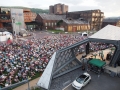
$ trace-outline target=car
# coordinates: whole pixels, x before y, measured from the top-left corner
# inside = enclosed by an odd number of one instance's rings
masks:
[[[86,72],[84,73],[75,79],[72,84],[73,87],[78,90],[81,90],[81,88],[88,84],[91,80],[91,78],[90,74],[89,74]]]

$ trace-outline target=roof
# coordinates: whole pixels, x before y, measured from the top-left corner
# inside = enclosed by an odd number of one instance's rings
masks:
[[[87,10],[79,11],[67,12],[70,13],[75,13],[84,12],[88,12],[97,11],[101,9],[95,9],[93,10]]]
[[[40,15],[42,19],[49,20],[62,20],[62,19],[66,18],[66,15],[60,15],[48,14],[38,14]]]
[[[89,64],[91,64],[100,68],[106,64],[106,62],[102,61],[99,59],[93,59],[89,61]]]
[[[100,39],[109,40],[120,40],[120,27],[115,26],[111,25],[107,25],[107,26],[103,28],[88,38]]]
[[[102,20],[104,21],[102,22],[118,22],[120,19],[118,18],[107,18]]]
[[[62,18],[63,22],[65,22],[67,24],[89,24],[85,21],[82,21],[78,19],[76,20],[63,19]]]

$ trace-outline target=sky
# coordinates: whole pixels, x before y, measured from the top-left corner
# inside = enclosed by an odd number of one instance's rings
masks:
[[[69,11],[78,11],[89,10],[100,9],[103,13],[104,11],[104,16],[107,17],[113,17],[120,16],[120,0],[1,0],[0,2],[0,6],[21,6],[33,8],[48,9],[49,9],[49,6],[52,5],[59,3],[65,4],[69,6],[68,12]]]

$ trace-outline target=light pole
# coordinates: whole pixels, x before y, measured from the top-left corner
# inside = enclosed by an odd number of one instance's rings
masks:
[[[13,27],[13,35],[14,33],[16,37],[16,32],[14,31],[15,29],[14,30],[15,19],[16,18],[12,17]]]

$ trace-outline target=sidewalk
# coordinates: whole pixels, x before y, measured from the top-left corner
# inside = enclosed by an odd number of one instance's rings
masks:
[[[28,88],[28,83],[27,83],[25,84],[24,84],[12,90],[27,90]],[[36,86],[36,84],[38,81],[40,77],[38,78],[37,78],[29,82],[29,84],[30,88],[34,86]]]

